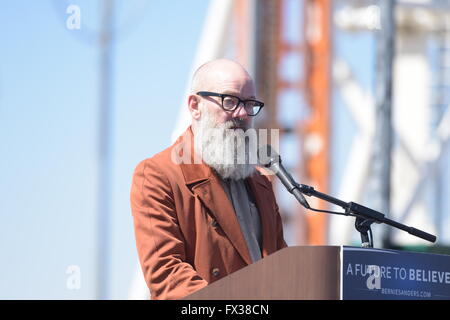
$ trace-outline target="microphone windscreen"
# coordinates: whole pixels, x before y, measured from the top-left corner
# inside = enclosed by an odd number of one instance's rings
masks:
[[[263,166],[268,167],[275,163],[280,163],[281,161],[279,154],[269,145],[263,145],[265,146],[261,146],[258,150],[258,161],[259,165]]]

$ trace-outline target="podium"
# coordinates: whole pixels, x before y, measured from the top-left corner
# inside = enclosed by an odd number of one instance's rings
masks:
[[[389,300],[426,299],[450,299],[450,256],[437,254],[417,253],[393,250],[371,249],[342,246],[294,246],[285,248],[227,276],[186,297],[185,300],[333,300],[348,299],[352,300],[365,299]]]

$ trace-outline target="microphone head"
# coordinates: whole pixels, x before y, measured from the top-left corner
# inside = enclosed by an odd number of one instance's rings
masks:
[[[277,152],[269,145],[264,145],[266,146],[261,146],[258,150],[258,164],[267,168],[269,168],[275,164],[277,163],[281,163],[281,158]]]

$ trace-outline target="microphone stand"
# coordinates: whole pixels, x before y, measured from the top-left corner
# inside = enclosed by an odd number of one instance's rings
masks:
[[[304,184],[299,184],[294,181],[295,187],[297,189],[302,193],[308,196],[313,196],[341,207],[345,210],[344,215],[356,217],[355,226],[356,230],[361,234],[362,247],[373,248],[373,240],[372,233],[370,228],[372,223],[384,223],[386,224],[407,232],[410,234],[434,243],[436,240],[436,236],[412,227],[407,226],[390,219],[386,218],[384,214],[369,208],[353,202],[345,202],[343,201],[328,195],[317,191],[312,187]]]

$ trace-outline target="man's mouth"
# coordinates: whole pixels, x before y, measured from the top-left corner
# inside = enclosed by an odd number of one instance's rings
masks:
[[[230,121],[233,121],[229,124],[230,126],[229,128],[233,130],[242,129],[240,130],[246,131],[249,127],[247,123],[243,120],[242,120],[235,119]]]

